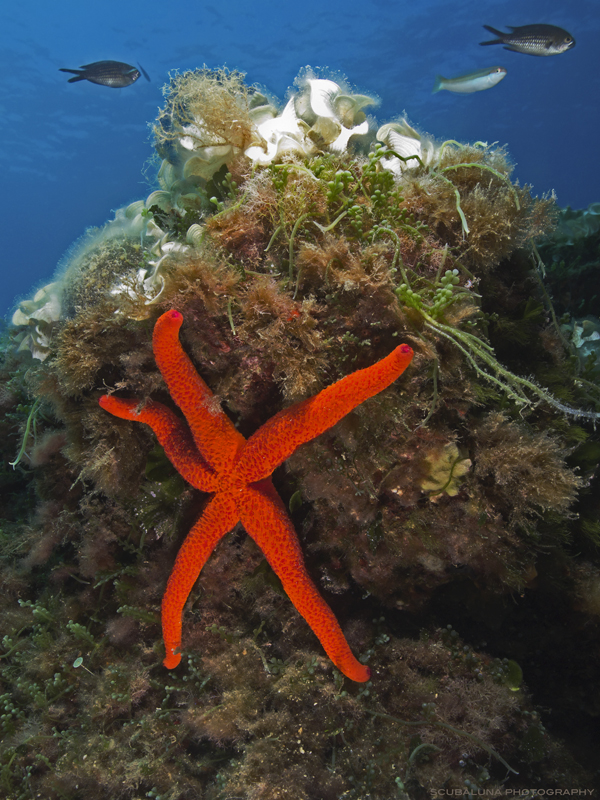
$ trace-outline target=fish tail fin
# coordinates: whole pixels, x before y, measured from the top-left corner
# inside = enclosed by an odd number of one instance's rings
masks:
[[[148,82],[151,82],[151,80],[148,74],[144,69],[139,62],[137,62],[140,69],[143,75]]]
[[[77,77],[70,78],[67,82],[71,83],[79,81],[86,79],[83,74],[82,70],[76,70],[64,68],[59,68],[59,72],[60,71],[73,74]]]
[[[432,93],[436,93],[443,89],[442,83],[444,79],[441,75],[437,75],[435,79],[433,89],[432,88]]]
[[[479,43],[483,46],[497,44],[501,44],[502,42],[503,33],[492,27],[487,25],[482,26],[491,33],[500,38]]]

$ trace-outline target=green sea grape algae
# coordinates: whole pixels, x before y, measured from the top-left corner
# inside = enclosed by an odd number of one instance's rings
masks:
[[[173,77],[157,124],[158,188],[81,242],[52,286],[18,311],[12,346],[5,345],[0,389],[5,485],[25,511],[19,516],[6,504],[1,531],[0,697],[2,726],[0,784],[7,797],[190,798],[417,798],[427,791],[590,784],[585,747],[575,759],[559,741],[573,719],[585,731],[599,695],[585,664],[598,653],[593,493],[600,446],[584,416],[579,424],[556,408],[598,410],[598,389],[583,385],[555,327],[549,326],[528,249],[554,218],[553,203],[511,183],[506,153],[484,145],[437,144],[402,121],[379,127],[364,114],[373,98],[306,71],[283,110],[233,72],[203,70]],[[392,387],[296,453],[274,479],[302,542],[308,569],[334,609],[352,646],[370,666],[374,679],[363,687],[345,685],[317,649],[256,547],[239,529],[221,543],[204,570],[185,618],[187,647],[181,668],[168,674],[160,664],[159,604],[173,558],[204,500],[176,475],[148,429],[110,418],[96,404],[106,390],[169,402],[150,347],[154,320],[172,306],[184,313],[183,348],[245,437],[281,408],[386,355],[402,340],[416,349],[415,363],[402,385]],[[574,703],[575,681],[587,699]],[[552,716],[534,708],[539,696]]]

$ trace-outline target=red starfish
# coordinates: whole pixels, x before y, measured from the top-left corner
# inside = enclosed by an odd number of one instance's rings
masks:
[[[173,399],[185,416],[189,427],[166,406],[149,399],[141,408],[138,400],[127,400],[105,395],[100,398],[100,406],[119,418],[143,422],[151,427],[170,460],[186,481],[201,491],[214,493],[202,515],[192,528],[178,553],[162,602],[162,626],[166,651],[165,666],[170,670],[179,664],[183,607],[195,582],[218,541],[239,522],[262,550],[295,607],[316,634],[333,663],[350,679],[361,682],[368,680],[371,670],[355,659],[332,611],[321,597],[306,571],[297,536],[283,504],[276,492],[270,476],[300,445],[320,435],[365,400],[386,388],[404,371],[412,359],[413,351],[407,344],[400,345],[390,355],[368,368],[354,372],[316,395],[279,412],[247,440],[234,427],[182,348],[178,334],[184,317],[177,311],[172,310],[160,316],[154,328],[153,347],[156,361]]]

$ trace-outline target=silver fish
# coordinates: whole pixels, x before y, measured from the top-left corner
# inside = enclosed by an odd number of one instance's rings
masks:
[[[445,78],[439,75],[436,77],[432,94],[444,89],[456,93],[466,94],[484,90],[493,87],[505,77],[507,71],[502,67],[496,66],[479,70],[453,78]]]
[[[575,41],[572,35],[562,28],[546,24],[535,24],[516,27],[508,26],[512,33],[504,33],[488,25],[482,26],[499,38],[479,43],[483,46],[497,44],[503,44],[505,49],[536,56],[549,56],[562,53],[575,46]]]
[[[87,65],[83,65],[79,70],[61,68],[60,71],[72,73],[77,77],[70,78],[68,82],[72,83],[84,80],[87,80],[92,83],[105,86],[112,88],[122,88],[133,84],[140,76],[140,71],[133,66],[122,62],[108,60],[91,63]]]

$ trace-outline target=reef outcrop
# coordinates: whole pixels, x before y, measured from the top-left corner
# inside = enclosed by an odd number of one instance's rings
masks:
[[[556,224],[555,203],[513,183],[506,151],[480,143],[436,142],[401,119],[380,125],[368,114],[377,100],[307,69],[282,107],[236,72],[201,70],[172,76],[155,128],[157,189],[81,239],[54,280],[16,310],[0,370],[0,423],[4,463],[0,617],[1,785],[7,797],[90,798],[248,799],[420,798],[442,788],[468,791],[593,786],[591,735],[600,706],[597,684],[600,527],[597,522],[600,392],[595,372],[582,370],[566,320],[557,319],[535,243]],[[259,550],[239,527],[216,548],[185,610],[183,662],[171,673],[161,666],[160,600],[177,551],[206,497],[183,482],[147,428],[107,415],[97,403],[106,392],[173,405],[153,357],[151,338],[156,319],[174,307],[183,314],[182,346],[238,431],[247,438],[276,413],[409,343],[416,356],[403,377],[295,453],[273,476],[301,542],[311,578],[328,600],[353,650],[372,672],[370,682],[353,685],[332,667],[286,597]]]

